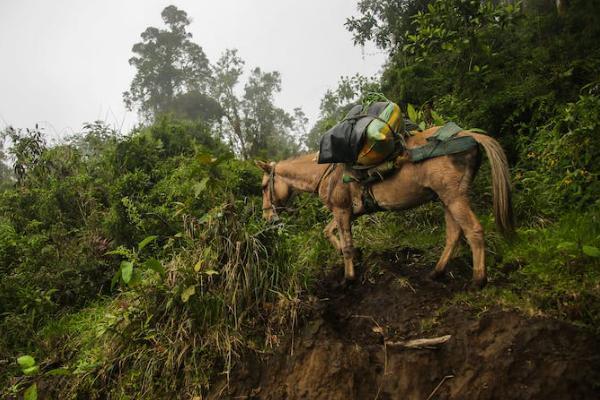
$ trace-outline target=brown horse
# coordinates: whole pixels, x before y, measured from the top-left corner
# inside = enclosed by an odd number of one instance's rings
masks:
[[[382,181],[372,184],[371,193],[379,208],[386,210],[410,209],[439,197],[445,209],[446,235],[445,249],[430,276],[436,278],[442,276],[461,234],[465,235],[473,255],[473,285],[483,287],[487,281],[485,262],[483,228],[471,208],[467,192],[480,164],[480,148],[476,146],[464,152],[430,159],[416,163],[405,162],[399,171]],[[343,165],[317,164],[315,152],[276,163],[256,162],[265,172],[262,183],[263,195],[263,216],[270,221],[276,216],[278,208],[283,207],[294,191],[316,193],[332,212],[334,218],[323,231],[336,249],[343,253],[346,280],[355,280],[353,259],[354,253],[351,225],[352,220],[368,211],[363,203],[363,187],[356,183],[343,183],[341,179],[344,169]],[[489,136],[463,130],[457,136],[471,136],[485,150],[491,166],[495,222],[503,234],[512,232],[511,186],[506,156],[498,142]],[[434,127],[406,139],[408,149],[426,144],[426,138],[434,134],[440,127]],[[339,238],[334,234],[337,229]]]

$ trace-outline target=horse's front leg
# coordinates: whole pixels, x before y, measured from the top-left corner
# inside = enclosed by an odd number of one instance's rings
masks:
[[[344,276],[346,280],[353,280],[356,278],[355,274],[353,261],[354,251],[351,227],[352,214],[351,209],[339,208],[333,209],[334,220],[337,225],[344,262]]]
[[[324,229],[324,233],[326,237],[331,243],[337,251],[341,252],[342,250],[342,246],[335,232],[337,229],[337,224],[335,218],[328,223]]]

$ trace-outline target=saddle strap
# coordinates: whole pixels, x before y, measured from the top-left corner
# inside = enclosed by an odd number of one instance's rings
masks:
[[[364,210],[366,213],[370,213],[384,210],[378,203],[375,198],[372,192],[372,187],[369,183],[369,185],[363,185],[362,189],[361,198],[363,205]]]

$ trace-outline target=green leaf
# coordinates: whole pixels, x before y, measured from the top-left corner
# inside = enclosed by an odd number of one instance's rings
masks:
[[[416,111],[413,105],[409,103],[407,106],[407,110],[408,116],[410,120],[416,123],[418,119],[418,116]]]
[[[63,367],[61,368],[57,368],[49,371],[45,374],[52,376],[63,376],[70,375],[71,373],[71,371],[67,368]]]
[[[190,286],[183,291],[181,295],[181,298],[184,303],[187,303],[190,297],[194,295],[195,293],[195,286]]]
[[[597,247],[585,245],[582,248],[583,253],[588,256],[596,258],[599,258],[600,256],[600,249],[597,248]]]
[[[444,125],[445,122],[443,118],[436,112],[432,110],[431,113],[433,119],[434,125],[435,125],[439,126]]]
[[[122,273],[121,269],[119,269],[114,275],[112,279],[111,280],[111,291],[114,287],[119,281],[121,277]]]
[[[577,247],[576,243],[567,241],[559,243],[556,247],[556,249],[560,251],[569,250],[575,250],[578,248]]]
[[[39,370],[39,366],[36,365],[28,368],[24,368],[23,370],[23,373],[28,376],[36,374]]]
[[[216,275],[220,274],[219,273],[219,272],[215,270],[209,269],[210,270],[203,271],[203,273],[209,276]]]
[[[209,178],[208,177],[204,177],[199,183],[197,183],[193,186],[194,192],[195,197],[197,197],[206,189]]]
[[[152,270],[158,273],[159,275],[163,276],[167,273],[166,272],[160,261],[154,258],[153,258],[146,260],[143,265],[147,268]]]
[[[149,244],[154,241],[159,237],[155,235],[152,235],[145,238],[141,241],[139,242],[138,247],[138,251],[140,251],[146,247]]]
[[[17,358],[17,362],[22,369],[33,367],[35,364],[35,360],[32,356],[28,355],[24,355]]]
[[[38,396],[37,395],[37,387],[36,383],[34,383],[26,389],[24,393],[24,400],[37,400]]]
[[[122,279],[126,284],[130,282],[132,276],[133,270],[133,263],[129,261],[122,261],[121,264],[121,275]]]

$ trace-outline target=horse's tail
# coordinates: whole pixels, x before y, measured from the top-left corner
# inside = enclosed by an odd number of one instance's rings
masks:
[[[493,197],[493,208],[496,224],[500,232],[505,236],[510,236],[514,231],[514,224],[511,195],[511,190],[510,175],[508,167],[508,162],[504,151],[499,143],[493,138],[489,136],[468,131],[463,133],[471,137],[483,147],[489,160],[491,166]]]

